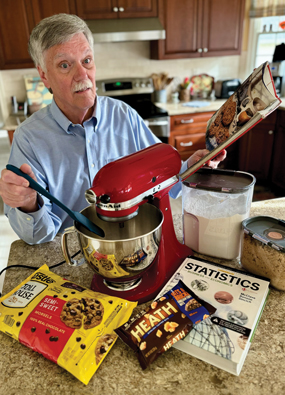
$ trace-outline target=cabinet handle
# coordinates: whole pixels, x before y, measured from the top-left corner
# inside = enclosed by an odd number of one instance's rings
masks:
[[[269,130],[268,134],[271,135],[274,133],[273,130]]]
[[[119,11],[122,12],[124,12],[124,8],[123,7],[119,7]]]
[[[181,142],[180,145],[180,146],[185,147],[192,146],[193,144],[193,142],[191,141],[187,142],[189,143],[185,143]]]
[[[180,120],[181,125],[182,124],[189,124],[194,122],[194,119],[190,118],[192,119],[186,120],[181,119],[183,120]]]
[[[208,48],[204,48],[204,52],[208,52]]]
[[[118,7],[114,7],[113,10],[113,12],[118,12]]]
[[[197,51],[197,52],[202,53],[203,52],[202,48],[199,48]]]

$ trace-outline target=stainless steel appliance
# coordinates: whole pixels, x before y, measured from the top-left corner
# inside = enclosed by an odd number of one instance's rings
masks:
[[[107,96],[121,100],[125,102],[135,109],[145,122],[146,124],[157,137],[163,142],[168,143],[168,138],[170,134],[170,118],[165,110],[158,107],[152,101],[152,95],[154,91],[153,82],[151,78],[123,78],[119,79],[112,79],[96,81],[97,93],[100,96]]]
[[[284,61],[274,62],[270,63],[270,68],[272,76],[274,81],[276,92],[280,97],[285,97],[285,59]]]

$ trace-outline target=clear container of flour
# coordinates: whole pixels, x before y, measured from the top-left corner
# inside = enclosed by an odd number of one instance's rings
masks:
[[[184,243],[194,251],[207,255],[229,260],[239,258],[241,251],[241,242],[243,233],[242,226],[242,221],[249,217],[255,181],[255,177],[248,173],[237,171],[218,169],[202,168],[183,181],[182,192],[183,220],[183,227]]]

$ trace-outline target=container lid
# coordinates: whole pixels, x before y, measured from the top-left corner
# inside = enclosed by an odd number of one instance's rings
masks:
[[[245,233],[258,240],[262,243],[267,245],[279,251],[285,252],[285,221],[273,217],[265,216],[255,216],[257,217],[248,218],[241,223]]]
[[[255,184],[256,180],[254,176],[248,173],[239,171],[220,169],[204,168],[206,167],[200,169],[183,181],[183,184],[189,187],[193,188],[225,193],[241,193],[251,188]]]

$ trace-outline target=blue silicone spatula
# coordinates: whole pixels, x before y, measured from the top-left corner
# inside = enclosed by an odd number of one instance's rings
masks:
[[[70,217],[81,224],[90,231],[96,234],[101,237],[105,236],[104,230],[96,225],[81,213],[74,211],[70,209],[52,195],[28,175],[20,170],[20,169],[12,165],[8,164],[6,167],[7,169],[24,178],[30,183],[29,187],[33,189],[42,195],[46,197],[69,214]]]

